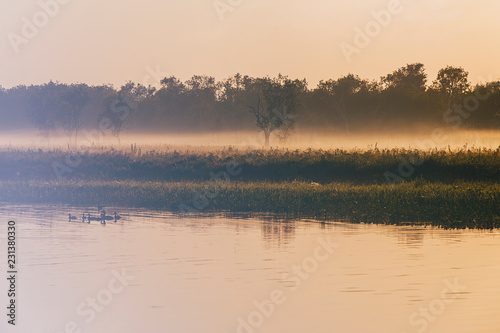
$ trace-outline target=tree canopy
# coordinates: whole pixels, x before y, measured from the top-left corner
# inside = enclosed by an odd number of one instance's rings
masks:
[[[321,80],[316,87],[309,87],[305,79],[293,79],[281,74],[276,77],[253,77],[239,73],[222,80],[216,80],[213,76],[196,75],[185,81],[173,76],[161,79],[161,86],[157,89],[132,82],[128,82],[118,88],[109,85],[91,86],[84,84],[65,84],[53,81],[44,84],[27,86],[22,85],[7,89],[0,87],[0,129],[22,129],[34,127],[48,139],[55,132],[64,133],[70,142],[76,142],[80,129],[98,130],[103,135],[112,134],[119,143],[120,133],[125,130],[162,133],[255,130],[263,132],[266,146],[270,144],[271,136],[284,142],[296,128],[323,130],[346,133],[367,129],[445,123],[456,112],[466,120],[462,125],[474,128],[498,128],[500,121],[500,82],[494,81],[472,86],[468,79],[468,72],[460,67],[446,66],[440,70],[430,85],[424,64],[414,63],[399,68],[375,81],[368,80],[351,73],[336,79]],[[474,107],[474,111],[460,111],[460,105],[466,110]]]

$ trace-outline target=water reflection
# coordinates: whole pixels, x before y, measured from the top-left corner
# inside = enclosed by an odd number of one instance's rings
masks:
[[[204,216],[184,216],[158,211],[107,208],[120,213],[122,219],[103,228],[97,223],[68,222],[68,214],[78,215],[95,207],[39,206],[13,206],[1,205],[0,214],[18,221],[21,281],[20,305],[23,314],[18,330],[25,332],[62,332],[67,321],[75,321],[84,332],[238,332],[243,319],[247,324],[258,309],[257,304],[267,304],[273,292],[281,292],[285,301],[274,306],[272,315],[263,317],[260,327],[249,327],[256,332],[417,332],[424,327],[424,318],[419,313],[420,309],[430,309],[433,319],[425,322],[425,332],[499,332],[498,304],[500,300],[500,269],[497,262],[500,252],[500,235],[499,231],[450,230],[421,226],[393,226],[343,223],[326,221],[280,219],[267,216],[208,214]],[[115,272],[124,269],[135,279],[103,309],[89,325],[76,311],[78,305],[107,287]],[[318,247],[321,241],[330,241],[339,245],[330,252]],[[443,295],[454,298],[442,310],[436,307],[446,300]],[[14,332],[1,322],[0,332]],[[449,289],[455,282],[466,289]],[[1,228],[0,237],[5,240],[6,228]]]
[[[295,233],[295,226],[293,221],[275,221],[277,222],[269,221],[261,223],[262,237],[266,244],[266,249],[274,247],[280,247],[283,245],[289,244],[294,239]]]

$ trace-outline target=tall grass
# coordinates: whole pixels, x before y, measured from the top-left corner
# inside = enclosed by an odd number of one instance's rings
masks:
[[[372,185],[345,183],[334,183],[319,185],[303,182],[226,182],[222,183],[204,182],[72,181],[67,181],[59,183],[38,181],[0,181],[0,202],[41,203],[60,203],[78,205],[94,205],[98,202],[108,205],[162,209],[173,211],[185,211],[186,205],[198,212],[220,211],[241,212],[261,212],[272,213],[294,217],[305,217],[356,222],[400,224],[405,223],[427,223],[448,228],[496,228],[500,226],[500,184],[479,182],[457,182],[452,184],[436,183],[419,180],[390,186],[386,184]],[[211,193],[206,197],[206,204],[200,208],[199,199],[202,193]]]
[[[414,167],[414,171],[409,179],[417,178],[448,183],[460,180],[467,181],[487,181],[497,183],[500,179],[500,149],[475,148],[449,149],[419,151],[406,149],[334,150],[245,150],[228,148],[212,151],[189,149],[171,149],[167,148],[160,151],[153,150],[101,148],[82,152],[74,152],[82,158],[77,165],[71,165],[71,171],[64,174],[64,179],[79,180],[119,180],[158,181],[210,181],[210,172],[217,172],[225,169],[228,163],[238,164],[242,171],[236,179],[242,181],[274,182],[289,181],[311,181],[323,183],[346,181],[361,184],[382,184],[386,182],[385,173],[390,172],[398,175],[398,169],[404,161],[408,161],[418,155],[422,163]],[[52,166],[55,162],[67,166],[68,151],[59,150],[0,150],[0,180],[58,180]]]
[[[494,228],[499,226],[500,188],[500,149],[470,148],[417,151],[405,149],[333,150],[241,150],[230,147],[217,150],[195,149],[188,147],[164,147],[160,150],[132,147],[128,149],[98,148],[78,153],[82,160],[59,180],[52,167],[54,163],[67,164],[68,152],[58,149],[47,151],[39,149],[5,149],[0,152],[0,201],[23,203],[59,203],[79,205],[93,205],[99,202],[108,205],[164,209],[174,211],[198,211],[266,212],[295,217],[344,220],[355,222],[398,223],[427,223],[448,227]],[[422,163],[414,166],[414,172],[401,183],[389,185],[383,173],[390,172],[396,174],[403,161],[410,161],[417,153]],[[214,182],[210,177],[228,169],[228,165],[242,170],[225,182]]]

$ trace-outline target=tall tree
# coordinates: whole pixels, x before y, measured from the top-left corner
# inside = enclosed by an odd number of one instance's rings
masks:
[[[445,99],[447,104],[448,110],[452,109],[453,105],[459,102],[470,89],[470,84],[468,81],[468,75],[470,74],[461,67],[456,67],[448,66],[438,71],[436,80],[433,83],[432,88],[438,91],[442,94]]]
[[[192,124],[197,124],[200,131],[201,129],[209,130],[214,127],[218,120],[218,115],[216,111],[216,105],[217,93],[219,86],[214,77],[202,75],[194,75],[193,77],[185,82],[186,89],[184,93],[184,104],[186,113],[183,115],[189,119]]]
[[[477,104],[478,108],[476,112],[467,111],[470,116],[470,123],[474,125],[477,128],[499,128],[500,122],[500,81],[495,81],[482,84],[479,84],[474,87],[474,96],[480,96],[480,102]]]
[[[307,89],[307,82],[305,80],[292,80],[280,74],[275,78],[255,78],[245,77],[244,81],[245,89],[245,97],[243,102],[254,116],[258,129],[264,133],[265,141],[264,145],[267,149],[270,144],[270,135],[276,131],[278,136],[281,140],[285,140],[290,136],[294,129],[295,123],[295,117],[300,107],[299,100],[299,95]]]
[[[119,91],[113,92],[103,100],[104,111],[98,116],[98,128],[103,135],[110,133],[117,138],[119,146],[121,143],[120,135],[127,126],[132,118],[132,113],[136,111],[139,103],[150,97],[154,94],[155,89],[150,87],[146,88],[144,85],[134,83],[129,81],[121,87]]]
[[[426,93],[427,87],[427,75],[423,64],[419,63],[412,63],[400,68],[385,76],[381,77],[380,84],[381,89],[380,94],[380,104],[381,102],[380,115],[382,121],[389,123],[415,123],[422,119],[429,110]]]
[[[135,121],[140,124],[145,128],[156,130],[163,130],[184,129],[183,126],[186,120],[186,114],[184,112],[186,85],[177,78],[173,76],[161,79],[161,85],[160,89],[140,104]]]
[[[75,136],[75,143],[77,142],[79,129],[81,125],[80,120],[83,110],[89,101],[89,95],[88,86],[82,84],[76,85],[64,86],[60,94],[60,104],[58,110],[58,121],[66,134],[68,135],[70,143],[74,132]]]
[[[31,86],[26,91],[28,95],[29,102],[26,111],[34,127],[38,129],[49,143],[50,135],[57,129],[58,112],[61,104],[59,92],[59,85],[51,81],[40,86]]]
[[[223,128],[228,128],[232,129],[236,128],[243,129],[250,129],[253,125],[252,115],[247,112],[248,108],[240,103],[245,92],[245,82],[249,77],[244,77],[239,73],[220,82],[217,94],[217,112],[220,116],[219,126]]]
[[[340,116],[344,124],[346,133],[350,133],[348,114],[348,100],[364,89],[368,89],[368,82],[359,78],[359,76],[351,74],[349,74],[336,80],[320,81],[317,88],[317,91],[323,93],[326,97],[327,101]]]
[[[425,71],[424,65],[420,63],[415,63],[411,64],[408,64],[381,78],[381,82],[384,89],[389,90],[393,89],[406,94],[410,95],[414,95],[425,92],[426,89],[427,75]]]

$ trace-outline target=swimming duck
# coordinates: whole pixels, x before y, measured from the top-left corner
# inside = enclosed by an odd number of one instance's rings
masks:
[[[95,217],[91,217],[90,214],[90,212],[87,217],[88,221],[89,224],[91,220],[92,221],[100,221],[100,218]]]
[[[111,216],[107,216],[105,210],[103,209],[101,213],[101,217],[100,217],[102,225],[103,224],[107,223],[105,221],[109,220],[113,220],[113,217]]]

